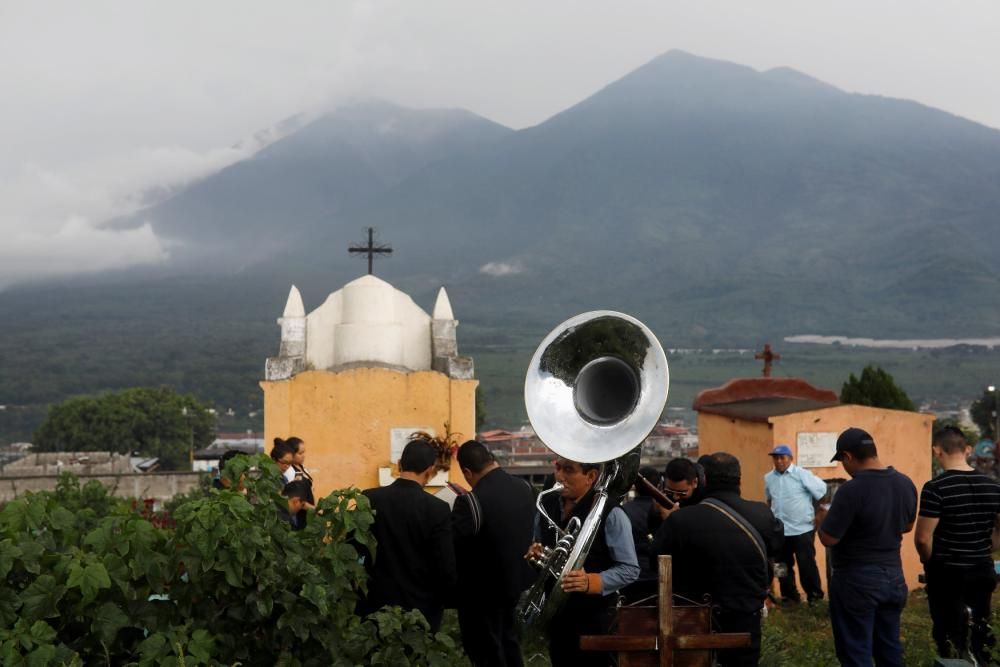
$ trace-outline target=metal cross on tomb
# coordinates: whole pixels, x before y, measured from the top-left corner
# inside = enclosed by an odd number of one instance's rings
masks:
[[[369,276],[373,274],[373,259],[376,254],[385,255],[390,255],[393,251],[391,246],[383,244],[375,244],[374,228],[367,227],[367,246],[353,246],[349,247],[349,254],[363,254],[367,255],[368,271]]]
[[[773,352],[769,344],[765,344],[763,350],[759,352],[755,352],[754,358],[760,360],[764,360],[764,366],[762,372],[763,377],[771,377],[772,365],[774,361],[780,360],[781,355]]]

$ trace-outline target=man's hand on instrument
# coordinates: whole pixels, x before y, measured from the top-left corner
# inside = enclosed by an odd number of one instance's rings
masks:
[[[571,571],[564,576],[562,582],[562,589],[566,592],[576,592],[587,593],[588,579],[587,574],[583,569]]]
[[[537,560],[543,557],[544,548],[542,544],[536,542],[529,547],[528,552],[523,556],[527,560]]]
[[[562,588],[564,592],[571,593],[575,592],[589,594],[602,594],[603,584],[599,573],[587,573],[582,569],[571,571],[564,576],[562,582]]]

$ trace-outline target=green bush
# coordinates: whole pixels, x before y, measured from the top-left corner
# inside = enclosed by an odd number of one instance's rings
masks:
[[[365,572],[354,545],[373,546],[369,530],[373,517],[366,498],[354,489],[338,491],[319,501],[304,530],[294,532],[277,516],[279,473],[266,456],[235,458],[224,470],[232,488],[190,496],[173,508],[169,522],[130,502],[112,498],[96,481],[81,487],[73,477],[64,477],[56,491],[28,494],[7,504],[0,513],[0,660],[5,665],[95,664],[134,665],[440,665],[462,664],[463,659],[450,636],[432,634],[420,613],[388,609],[362,620],[353,612],[365,584]]]

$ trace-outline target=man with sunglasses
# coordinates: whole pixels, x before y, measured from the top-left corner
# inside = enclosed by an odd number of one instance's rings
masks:
[[[669,462],[665,471],[665,483],[664,494],[676,503],[674,508],[669,510],[661,509],[659,514],[664,518],[681,507],[698,504],[704,496],[705,492],[704,474],[701,465],[686,458],[676,458]]]

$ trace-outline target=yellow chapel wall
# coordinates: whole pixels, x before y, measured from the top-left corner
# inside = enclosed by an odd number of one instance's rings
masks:
[[[275,437],[298,436],[306,443],[306,467],[313,476],[316,496],[323,496],[335,489],[354,486],[364,489],[379,486],[379,468],[390,466],[391,429],[432,428],[438,436],[449,430],[467,439],[475,438],[475,380],[456,380],[436,371],[403,372],[386,368],[369,367],[334,372],[322,371],[304,371],[287,380],[260,382],[264,395],[264,431],[268,450]],[[454,458],[448,480],[466,485]]]
[[[736,456],[741,464],[742,478],[741,493],[743,497],[753,500],[764,500],[763,472],[758,475],[758,467],[755,462],[764,454],[771,449],[772,438],[770,425],[766,423],[745,421],[725,416],[700,412],[697,419],[698,429],[698,450],[700,455],[723,451]]]
[[[771,417],[768,424],[740,420],[708,413],[698,413],[699,454],[725,451],[735,455],[741,462],[743,498],[764,501],[763,476],[774,467],[768,453],[777,444],[786,444],[792,449],[794,460],[798,462],[798,434],[802,432],[841,432],[853,426],[863,428],[873,436],[882,462],[910,477],[919,492],[925,482],[931,478],[931,439],[933,424],[933,415],[853,405],[840,405],[816,410]],[[923,571],[913,544],[913,531],[903,536],[901,551],[904,572],[910,589],[919,587],[918,576]],[[822,479],[850,479],[841,466],[808,468]],[[817,540],[817,563],[826,590],[826,552]]]

